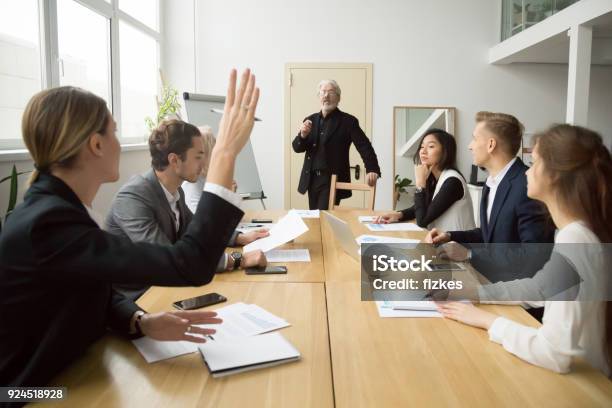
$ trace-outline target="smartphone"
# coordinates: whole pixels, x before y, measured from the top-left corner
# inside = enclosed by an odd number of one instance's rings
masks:
[[[271,219],[259,219],[255,218],[250,221],[253,223],[257,223],[255,224],[264,223],[273,223],[273,220]]]
[[[443,263],[439,264],[430,264],[431,269],[434,271],[450,271],[461,270],[465,270],[465,268],[463,265],[456,263]]]
[[[216,304],[223,302],[227,300],[227,298],[217,293],[209,293],[207,294],[192,298],[177,301],[172,304],[176,309],[183,310],[191,310],[200,308]]]
[[[246,274],[251,275],[255,275],[276,274],[286,274],[287,272],[287,267],[285,266],[267,266],[264,268],[247,268],[246,270]]]

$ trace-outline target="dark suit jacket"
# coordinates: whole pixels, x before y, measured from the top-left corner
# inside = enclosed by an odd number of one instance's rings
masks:
[[[86,348],[104,334],[107,326],[127,334],[131,317],[139,307],[111,289],[111,283],[136,283],[165,286],[199,286],[212,281],[217,263],[243,212],[216,195],[204,192],[198,210],[183,237],[172,246],[162,246],[143,243],[134,243],[101,230],[91,218],[75,193],[61,180],[48,174],[41,174],[25,195],[24,201],[11,214],[0,236],[0,384],[4,386],[44,386],[64,367],[84,352]]]
[[[467,231],[451,231],[451,239],[460,243],[548,243],[553,242],[554,234],[554,229],[549,219],[549,214],[543,204],[527,197],[527,181],[525,173],[528,168],[518,157],[500,183],[496,192],[491,213],[490,222],[487,222],[487,202],[489,189],[485,184],[480,205],[480,228]]]
[[[466,244],[472,249],[472,265],[492,282],[505,281],[530,277],[541,269],[550,256],[554,239],[554,226],[544,205],[537,201],[530,199],[527,195],[527,181],[525,173],[528,167],[518,158],[507,172],[497,188],[491,212],[490,222],[487,222],[486,212],[489,189],[485,184],[480,205],[480,228],[467,231],[451,231],[451,240]]]
[[[325,141],[325,153],[327,165],[331,174],[336,174],[338,182],[350,182],[349,149],[352,142],[360,154],[366,169],[366,173],[374,172],[381,176],[376,154],[370,141],[360,128],[357,118],[336,108],[331,114]],[[323,113],[317,112],[304,119],[312,121],[312,128],[310,134],[304,139],[298,134],[292,142],[293,149],[297,153],[305,152],[305,158],[297,191],[302,194],[306,193],[310,184],[313,158],[319,132],[319,118]],[[350,197],[352,194],[350,190],[338,190],[338,197],[341,199]]]
[[[118,192],[106,217],[104,229],[116,235],[129,239],[134,242],[146,242],[155,244],[172,245],[185,233],[193,215],[186,204],[183,190],[179,187],[178,191],[181,198],[177,201],[180,217],[180,229],[176,231],[174,213],[171,208],[154,170],[150,169],[146,173],[132,177]],[[114,287],[128,298],[135,300],[141,296],[149,287],[148,285],[136,284],[119,284]],[[217,271],[223,271],[225,267],[225,257],[221,256],[217,265]],[[234,246],[236,233],[233,233],[228,246]]]

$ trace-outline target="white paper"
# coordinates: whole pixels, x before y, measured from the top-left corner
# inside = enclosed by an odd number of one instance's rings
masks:
[[[216,333],[211,336],[217,341],[224,340],[226,341],[235,338],[248,337],[257,335],[289,326],[289,323],[283,319],[278,317],[262,308],[257,305],[251,304],[247,304],[239,302],[216,310],[218,317],[224,321],[220,324],[202,325],[197,325],[200,327],[216,329]]]
[[[301,217],[295,214],[288,214],[279,220],[276,225],[269,230],[269,236],[255,241],[243,247],[243,252],[245,253],[257,250],[262,250],[263,252],[267,252],[290,241],[295,239],[309,230]]]
[[[374,231],[423,231],[423,229],[417,225],[413,223],[393,223],[389,224],[366,224],[369,230]]]
[[[361,235],[355,239],[358,244],[377,243],[397,243],[416,244],[420,243],[420,240],[416,239],[401,238],[393,237],[382,236],[368,235]]]
[[[436,311],[412,310],[401,310],[393,309],[392,304],[395,302],[381,301],[376,301],[376,305],[378,310],[379,316],[382,318],[392,318],[413,317],[417,318],[430,317],[443,317],[440,313]]]
[[[185,341],[161,341],[155,340],[146,336],[141,338],[133,340],[132,341],[135,346],[148,363],[151,363],[195,352],[198,350],[197,344]]]
[[[402,310],[425,311],[437,311],[436,305],[434,301],[420,300],[422,301],[393,301],[389,302],[391,305],[392,309],[397,310]]]
[[[358,216],[358,219],[360,223],[372,223],[379,217],[375,216]]]
[[[302,218],[320,218],[320,210],[306,210],[296,209],[293,209],[289,210],[288,214],[292,214],[300,216]]]
[[[271,263],[274,262],[311,262],[310,254],[308,249],[275,249],[267,252],[265,254],[267,261]]]
[[[227,342],[211,341],[200,345],[199,349],[209,368],[212,373],[223,370],[238,369],[237,372],[264,367],[257,365],[268,363],[288,361],[294,360],[300,358],[300,352],[279,333],[270,333],[252,337],[236,339]]]

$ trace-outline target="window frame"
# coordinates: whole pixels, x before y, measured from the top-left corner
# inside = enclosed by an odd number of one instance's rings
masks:
[[[158,21],[159,30],[154,29],[123,11],[119,7],[119,0],[71,0],[108,19],[110,24],[110,91],[111,99],[109,107],[117,124],[117,128],[121,130],[121,86],[119,21],[123,22],[154,40],[157,46],[157,68],[161,68],[162,30],[162,23]],[[58,32],[57,0],[38,0],[39,20],[41,79],[41,89],[45,89],[60,86],[60,60],[59,55]],[[0,142],[0,155],[6,158],[13,158],[21,153],[27,153],[22,140],[19,136],[18,138],[5,139]],[[131,150],[147,143],[142,137],[124,137],[120,132],[119,137],[123,150]],[[161,1],[157,0],[157,11],[158,20],[161,20]]]

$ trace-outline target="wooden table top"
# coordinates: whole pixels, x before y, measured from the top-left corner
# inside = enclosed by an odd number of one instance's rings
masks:
[[[211,378],[199,352],[154,363],[149,365],[131,343],[122,338],[108,335],[91,347],[85,356],[55,379],[54,384],[68,387],[68,398],[57,405],[81,407],[233,407],[249,405],[279,407],[300,406],[330,407],[334,405],[328,336],[324,285],[320,283],[215,282],[200,288],[151,288],[137,303],[146,310],[153,312],[171,310],[171,302],[209,292],[219,292],[228,298],[227,304],[238,302],[254,303],[287,320],[292,326],[279,330],[301,353],[301,361],[221,378]],[[225,304],[208,307],[214,309]],[[54,406],[45,402],[44,407]]]
[[[560,375],[522,361],[488,339],[486,331],[441,318],[380,318],[374,302],[361,302],[359,264],[340,248],[322,215],[322,219],[305,219],[310,231],[283,248],[309,248],[313,263],[290,263],[288,275],[250,276],[239,271],[217,275],[211,284],[197,288],[152,288],[137,302],[147,311],[171,310],[171,302],[209,292],[218,292],[228,297],[230,303],[240,301],[257,304],[290,322],[291,326],[280,331],[302,354],[302,361],[218,379],[211,378],[198,352],[148,365],[131,343],[110,334],[90,348],[85,356],[58,376],[53,383],[68,387],[68,399],[61,405],[110,407],[117,406],[318,406],[526,406],[612,406],[612,381],[579,359],[570,374]],[[369,211],[344,211],[332,212],[348,222],[354,235],[367,234],[422,239],[425,232],[371,232],[357,220],[357,215],[372,215]],[[482,307],[526,325],[537,326],[537,322],[519,306],[487,305]],[[287,211],[262,211],[248,213],[245,220],[257,217],[277,219]]]
[[[257,275],[246,275],[244,269],[217,274],[213,280],[220,282],[244,282],[248,281],[259,282],[325,282],[325,277],[323,259],[323,252],[319,219],[303,219],[310,230],[293,241],[277,248],[278,249],[308,249],[311,257],[311,262],[272,263],[269,265],[285,265],[288,269],[287,274]],[[265,211],[249,211],[245,215],[242,222],[249,222],[254,218],[264,218],[273,219],[275,223],[278,219],[287,214],[286,210],[269,210]],[[241,251],[241,248],[230,248],[226,252],[231,252],[236,250]]]
[[[570,374],[560,375],[528,363],[505,351],[501,345],[491,342],[486,331],[443,318],[380,318],[374,301],[361,301],[360,265],[340,247],[323,215],[322,226],[326,281],[326,293],[336,407],[373,406],[506,406],[610,406],[612,402],[612,384],[605,376],[582,361],[578,361]],[[383,234],[370,231],[358,221],[358,215],[372,214],[364,211],[337,211],[333,214],[348,222],[354,235],[369,234],[418,239],[424,238],[426,232],[388,232]],[[536,327],[540,324],[520,306],[479,305],[487,310],[527,325]]]

